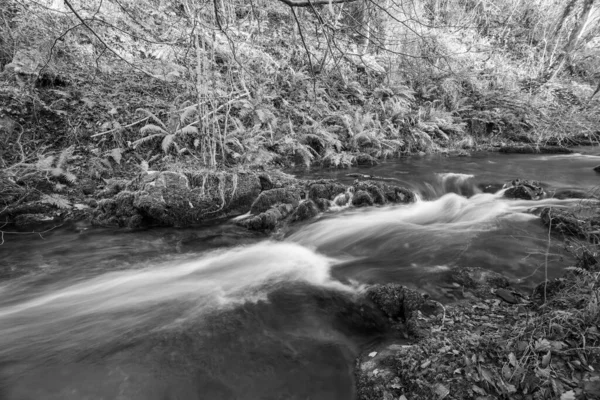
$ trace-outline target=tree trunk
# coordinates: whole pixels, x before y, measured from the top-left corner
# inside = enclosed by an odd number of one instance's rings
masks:
[[[552,65],[549,70],[546,81],[550,81],[555,78],[558,73],[562,70],[566,63],[570,63],[575,49],[588,23],[595,0],[584,0],[583,8],[582,12],[570,34],[569,39],[562,53]]]

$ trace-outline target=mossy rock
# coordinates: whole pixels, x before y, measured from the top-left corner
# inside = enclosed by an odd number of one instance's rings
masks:
[[[250,213],[256,215],[266,211],[276,204],[291,204],[294,208],[297,207],[300,201],[300,196],[294,189],[278,188],[280,189],[273,189],[259,193],[260,194],[252,204],[250,208]]]
[[[352,200],[352,204],[356,207],[371,206],[374,204],[373,198],[371,196],[368,192],[363,190],[358,190],[354,195]]]
[[[346,186],[336,182],[319,181],[309,185],[308,194],[309,198],[314,201],[318,199],[323,199],[332,200],[338,195],[346,192],[347,188]]]
[[[306,200],[301,202],[296,209],[292,218],[295,221],[302,221],[307,220],[313,218],[318,215],[319,209],[317,205],[311,200]]]

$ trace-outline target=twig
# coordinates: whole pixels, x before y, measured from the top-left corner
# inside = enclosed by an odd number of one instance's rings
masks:
[[[130,127],[145,121],[149,119],[151,117],[146,117],[125,126],[121,126],[117,128],[112,129],[108,131],[103,132],[92,135],[89,137],[96,137],[111,133],[116,131]]]
[[[114,50],[108,46],[102,38],[95,32],[75,10],[68,0],[64,0],[65,4],[81,22],[105,47],[120,59],[133,68],[141,72],[150,77],[155,78],[154,75],[136,66],[125,59],[121,56]]]
[[[61,225],[56,225],[46,230],[38,232],[34,231],[30,232],[11,232],[1,231],[0,229],[0,245],[3,245],[5,241],[4,240],[4,236],[5,234],[24,235],[36,234],[40,236],[41,239],[45,240],[42,234],[49,232],[64,225],[65,224],[59,224]]]

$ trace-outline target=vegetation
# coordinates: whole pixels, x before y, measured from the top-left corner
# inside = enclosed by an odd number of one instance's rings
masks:
[[[344,167],[360,162],[415,153],[482,148],[517,140],[538,144],[569,144],[574,139],[597,134],[599,101],[591,96],[599,80],[598,11],[592,0],[522,2],[513,0],[490,3],[460,0],[386,1],[324,1],[302,2],[267,0],[218,2],[108,1],[25,2],[6,0],[0,15],[1,108],[0,115],[3,149],[0,162],[18,179],[16,164],[46,158],[74,145],[76,152],[85,152],[86,175],[107,177],[117,172],[114,165],[148,163],[153,167],[188,157],[209,168],[269,164]]]
[[[176,1],[154,0],[0,0],[0,217],[26,215],[39,213],[30,203],[62,210],[89,207],[71,199],[94,192],[103,200],[87,199],[100,209],[127,205],[119,219],[131,218],[136,198],[125,180],[143,172],[170,170],[188,174],[178,180],[180,201],[195,186],[212,202],[216,212],[202,201],[194,209],[202,216],[224,210],[227,197],[242,196],[246,184],[249,203],[272,182],[239,178],[238,169],[319,166],[337,168],[376,163],[378,159],[433,152],[456,154],[524,143],[530,147],[600,143],[600,3],[596,0],[252,0]],[[561,281],[545,282],[533,297],[519,305],[507,305],[497,300],[450,307],[429,322],[435,327],[428,339],[385,361],[403,384],[393,381],[393,394],[413,393],[414,398],[543,398],[580,399],[598,395],[599,305],[597,247],[586,239],[598,237],[595,223],[571,225],[564,215],[560,226],[576,229],[581,241],[573,248],[580,260]],[[166,220],[173,216],[152,205],[162,202],[167,186],[144,182],[158,191],[142,205]],[[311,202],[304,212],[313,216],[318,207]],[[265,200],[266,210],[281,200]],[[381,393],[368,393],[363,398],[380,398]],[[0,230],[0,246],[6,233]]]

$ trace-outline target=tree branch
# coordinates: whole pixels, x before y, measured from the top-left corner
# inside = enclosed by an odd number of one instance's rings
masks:
[[[314,1],[308,0],[278,0],[291,7],[310,7],[318,5],[324,5],[342,3],[348,3],[357,1],[359,0],[312,0]]]

